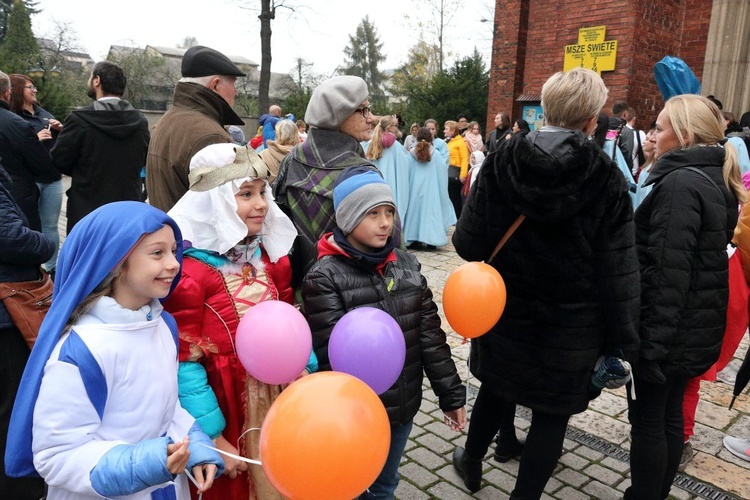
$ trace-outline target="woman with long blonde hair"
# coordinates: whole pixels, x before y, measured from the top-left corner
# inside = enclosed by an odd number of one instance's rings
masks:
[[[699,95],[679,95],[669,99],[657,118],[655,134],[649,139],[654,144],[656,161],[645,184],[654,186],[635,214],[636,237],[641,273],[641,301],[639,362],[634,371],[637,399],[629,398],[629,417],[632,427],[631,462],[632,483],[625,493],[625,499],[660,499],[667,498],[681,458],[683,447],[683,401],[688,381],[706,371],[718,359],[725,330],[728,295],[728,262],[726,248],[732,237],[738,215],[738,203],[746,199],[746,191],[741,181],[736,149],[725,141],[723,117],[714,103]]]
[[[362,143],[366,158],[376,166],[390,187],[393,193],[398,213],[402,221],[405,219],[408,208],[410,185],[407,163],[408,152],[397,142],[398,120],[395,115],[386,115],[381,117],[374,129],[371,140]]]

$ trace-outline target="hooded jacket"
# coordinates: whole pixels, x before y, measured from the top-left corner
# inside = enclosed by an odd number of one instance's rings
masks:
[[[164,115],[156,125],[148,152],[148,158],[146,164],[146,180],[150,203],[167,213],[188,190],[189,186],[188,178],[190,161],[195,154],[207,146],[220,143],[233,143],[231,136],[224,128],[225,125],[244,125],[243,121],[220,95],[197,83],[178,82],[175,88],[172,107]]]
[[[127,101],[120,99],[105,99],[73,112],[67,119],[51,153],[54,164],[60,171],[72,178],[71,186],[67,193],[67,230],[68,234],[80,219],[100,206],[116,201],[142,201],[140,172],[145,163],[149,140],[148,124],[146,118]]]
[[[653,189],[639,207],[635,215],[637,244],[641,270],[642,305],[640,331],[641,341],[640,358],[657,362],[665,375],[695,377],[706,371],[718,358],[725,330],[728,295],[728,259],[726,248],[732,238],[738,217],[737,198],[724,185],[722,170],[724,158],[724,148],[707,146],[675,150],[660,157],[650,173],[645,185],[653,185]],[[684,167],[695,167],[709,176],[713,183],[700,174]]]
[[[404,334],[406,346],[406,356],[403,369],[397,381],[380,396],[392,425],[402,425],[412,420],[419,409],[422,397],[423,370],[439,400],[440,409],[445,412],[461,408],[465,403],[465,390],[456,371],[431,292],[414,256],[397,248],[378,267],[351,256],[329,240],[330,233],[323,236],[318,245],[320,258],[304,279],[302,292],[306,314],[313,334],[313,346],[322,370],[331,370],[328,354],[328,343],[334,326],[345,313],[359,307],[375,307],[386,312],[396,320]]]
[[[639,301],[639,281],[631,203],[625,181],[616,167],[593,141],[585,140],[581,133],[553,127],[545,127],[524,136],[516,135],[501,145],[500,149],[485,162],[456,228],[452,241],[459,255],[469,261],[485,261],[514,221],[522,214],[527,217],[490,264],[497,269],[505,281],[508,298],[503,314],[497,324],[473,345],[473,355],[479,362],[472,365],[481,381],[506,400],[548,413],[568,415],[584,411],[598,392],[590,388],[591,373],[600,355],[631,355],[638,347],[637,325]]]

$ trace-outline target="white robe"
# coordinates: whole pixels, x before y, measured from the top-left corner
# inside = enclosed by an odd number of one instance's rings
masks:
[[[87,393],[78,366],[58,360],[61,348],[70,335],[69,331],[62,335],[46,364],[39,394],[34,411],[32,447],[36,469],[49,485],[48,500],[64,499],[101,498],[91,486],[90,474],[101,458],[113,447],[168,435],[176,442],[184,439],[195,420],[179,405],[177,385],[177,349],[171,332],[161,316],[161,305],[155,300],[137,312],[123,308],[108,296],[97,301],[89,312],[72,328],[83,341],[98,364],[106,380],[107,396],[101,420]],[[175,480],[177,499],[189,499],[186,477],[182,473]],[[170,485],[166,483],[128,496],[117,497],[131,499],[151,499],[150,491]],[[146,320],[149,312],[155,320]]]

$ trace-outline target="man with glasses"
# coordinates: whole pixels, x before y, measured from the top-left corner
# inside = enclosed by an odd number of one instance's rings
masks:
[[[283,159],[273,188],[277,203],[287,212],[299,232],[291,257],[294,274],[294,285],[299,284],[307,271],[317,259],[317,243],[323,234],[332,231],[335,226],[333,202],[333,185],[339,174],[347,167],[361,165],[376,171],[376,167],[366,159],[360,143],[371,139],[374,125],[381,118],[371,113],[367,83],[359,77],[346,75],[331,78],[325,81],[314,90],[305,114],[305,121],[310,127],[307,140],[297,146]],[[395,239],[400,242],[400,223],[395,225]]]
[[[184,54],[181,65],[182,78],[175,87],[172,106],[157,123],[153,133],[146,163],[146,181],[150,204],[166,212],[189,190],[188,176],[190,160],[199,151],[209,145],[233,142],[231,135],[224,129],[226,125],[245,125],[232,108],[237,92],[235,85],[237,78],[246,76],[227,56],[209,47],[196,46],[188,49]]]

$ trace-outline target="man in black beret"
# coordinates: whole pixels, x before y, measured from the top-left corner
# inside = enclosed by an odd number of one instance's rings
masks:
[[[182,77],[175,87],[172,106],[160,120],[153,131],[146,164],[146,181],[150,204],[164,211],[169,211],[188,189],[188,175],[190,161],[196,152],[211,144],[233,142],[231,136],[225,129],[224,125],[245,125],[232,108],[237,92],[235,85],[237,78],[247,76],[227,56],[209,47],[196,46],[188,49],[183,56],[181,69]]]

